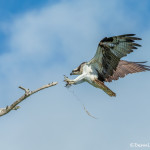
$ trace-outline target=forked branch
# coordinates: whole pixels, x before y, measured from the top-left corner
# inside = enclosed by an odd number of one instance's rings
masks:
[[[16,110],[20,108],[20,106],[17,106],[18,104],[28,97],[35,93],[39,92],[39,91],[44,89],[47,88],[52,87],[50,86],[54,86],[58,83],[57,82],[54,82],[50,83],[39,88],[33,91],[28,90],[30,89],[26,89],[23,87],[19,86],[19,88],[25,91],[25,94],[22,96],[17,100],[9,106],[6,106],[6,108],[0,108],[0,116],[2,116],[6,114],[12,110]]]

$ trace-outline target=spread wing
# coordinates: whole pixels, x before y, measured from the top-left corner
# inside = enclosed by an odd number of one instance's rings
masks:
[[[148,69],[150,72],[150,66],[143,65],[143,63],[147,63],[145,62],[131,62],[120,60],[116,70],[114,71],[113,75],[105,79],[106,82],[111,82],[113,80],[118,80],[119,78],[123,78],[125,75],[134,73],[139,72],[147,71]]]
[[[112,76],[118,65],[121,58],[132,52],[133,52],[133,50],[140,46],[142,46],[136,43],[135,44],[135,40],[142,40],[139,38],[135,37],[135,34],[127,34],[123,35],[117,36],[107,38],[106,36],[103,40],[100,41],[100,42],[97,49],[96,53],[94,57],[89,63],[89,64],[93,66],[98,73],[101,80],[103,81],[107,78],[111,76]]]

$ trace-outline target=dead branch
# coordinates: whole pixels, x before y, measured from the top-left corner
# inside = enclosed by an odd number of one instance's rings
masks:
[[[28,90],[30,89],[26,89],[23,87],[19,86],[19,88],[25,91],[25,94],[22,96],[17,100],[9,106],[6,106],[6,108],[0,108],[0,116],[2,116],[8,113],[12,110],[16,110],[20,108],[20,106],[16,106],[23,101],[25,99],[35,93],[39,92],[39,91],[44,89],[47,88],[52,87],[50,86],[54,86],[58,83],[57,82],[53,82],[51,83],[50,83],[39,88],[33,91]]]

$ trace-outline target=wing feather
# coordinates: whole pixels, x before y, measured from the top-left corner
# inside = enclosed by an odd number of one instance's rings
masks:
[[[119,63],[121,58],[132,52],[133,52],[134,49],[138,49],[136,48],[142,46],[136,43],[135,44],[135,40],[141,40],[141,38],[135,37],[135,34],[124,34],[126,35],[121,35],[107,38],[107,37],[101,40],[99,44],[95,55],[91,61],[87,63],[94,66],[96,71],[97,70],[103,80],[107,79],[111,76],[112,76],[117,67]],[[123,73],[121,73],[123,70],[120,70],[120,72],[115,73],[119,75],[123,75]],[[124,72],[128,72],[125,68],[124,69]],[[132,70],[134,70],[133,67]],[[129,70],[132,68],[128,69]]]
[[[125,75],[134,73],[146,71],[150,71],[150,66],[142,65],[147,62],[132,62],[121,60],[120,61],[117,67],[117,68],[114,72],[112,76],[110,76],[104,80],[107,82],[111,82],[113,80],[118,80],[119,78],[123,78]]]

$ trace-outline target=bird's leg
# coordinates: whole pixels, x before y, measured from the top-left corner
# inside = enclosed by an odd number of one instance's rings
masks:
[[[68,86],[74,84],[78,84],[84,82],[85,75],[83,74],[80,75],[76,78],[72,80],[71,81],[68,77],[64,76],[65,80],[64,81],[66,82],[66,86]]]

